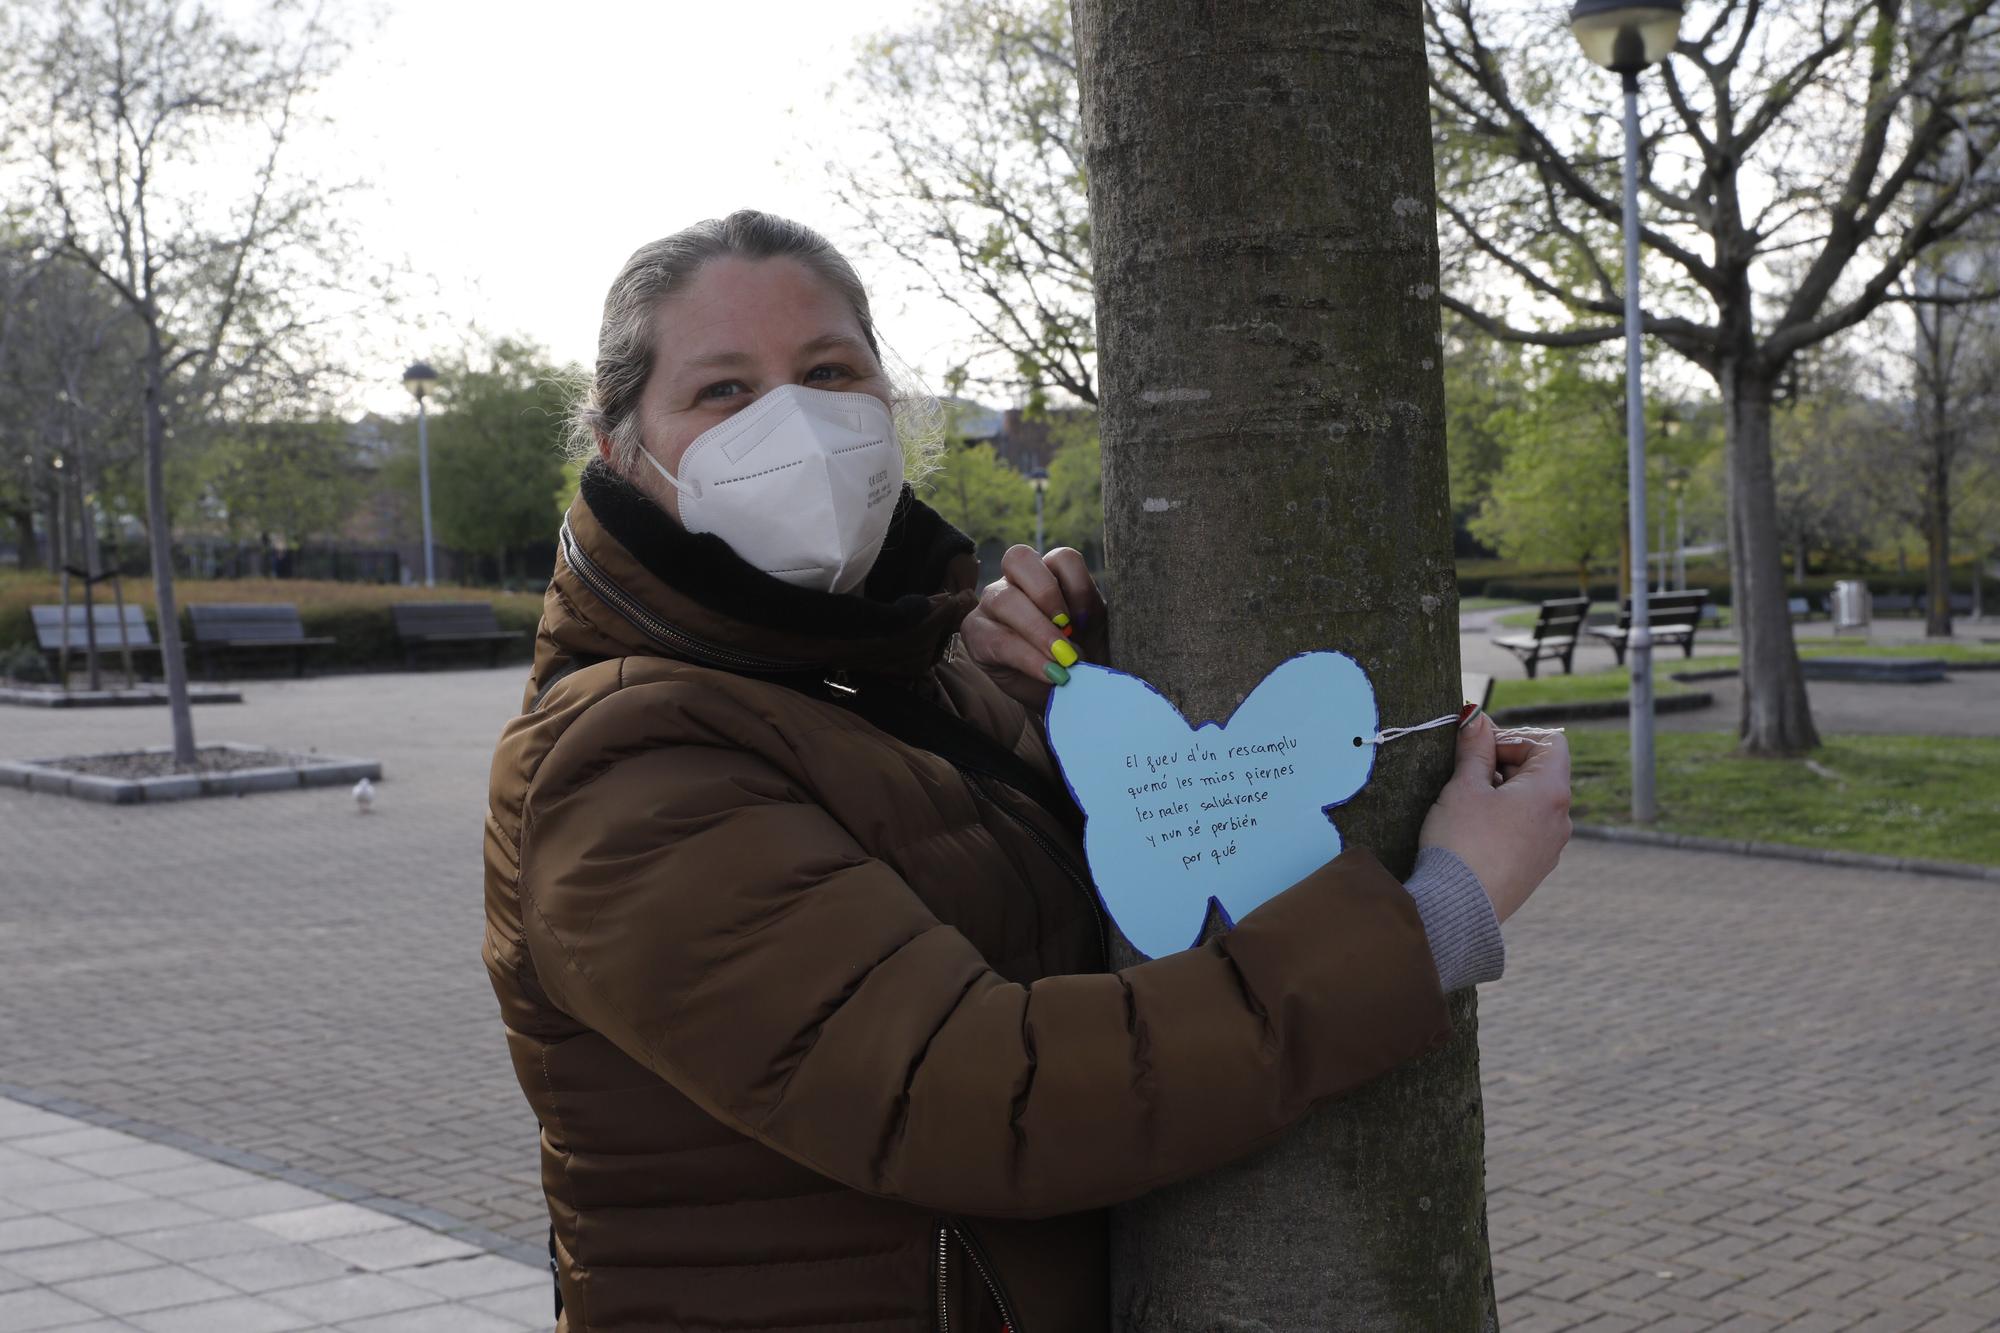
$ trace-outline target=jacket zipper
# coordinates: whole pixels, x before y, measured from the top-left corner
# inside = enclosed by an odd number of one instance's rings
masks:
[[[601,570],[582,550],[566,521],[560,531],[562,552],[568,564],[590,591],[650,638],[674,652],[697,661],[739,671],[774,673],[809,669],[806,663],[742,655],[698,638],[656,617]]]
[[[947,1222],[938,1226],[938,1333],[949,1333],[948,1251],[950,1238],[956,1237],[981,1278],[1003,1320],[1003,1333],[1022,1333],[983,1252],[974,1239],[957,1226]]]
[[[1060,868],[1089,904],[1098,938],[1102,963],[1107,972],[1112,970],[1103,908],[1094,887],[1089,880],[1058,847],[1027,819],[993,794],[987,786],[982,776],[971,770],[959,766],[962,778],[1023,830],[1045,855]]]

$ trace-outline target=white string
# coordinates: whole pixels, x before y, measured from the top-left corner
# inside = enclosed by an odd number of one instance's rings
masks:
[[[1413,726],[1384,728],[1370,738],[1357,738],[1357,744],[1384,744],[1407,735],[1458,722],[1461,714],[1453,713]]]
[[[1356,738],[1356,744],[1382,745],[1406,736],[1460,721],[1460,715],[1455,713],[1410,726],[1385,728],[1368,738]],[[1519,742],[1547,749],[1552,743],[1548,737],[1562,733],[1562,728],[1523,727],[1496,729],[1495,737],[1497,742]]]

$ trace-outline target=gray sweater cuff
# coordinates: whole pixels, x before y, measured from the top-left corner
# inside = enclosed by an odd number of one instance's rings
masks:
[[[1499,979],[1504,971],[1505,951],[1500,925],[1490,901],[1474,873],[1453,853],[1439,845],[1422,848],[1411,877],[1405,886],[1419,912],[1443,990],[1448,993],[1475,984]]]

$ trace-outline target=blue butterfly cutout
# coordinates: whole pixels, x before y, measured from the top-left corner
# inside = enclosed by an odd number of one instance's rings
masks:
[[[1361,667],[1342,653],[1310,651],[1276,667],[1225,722],[1191,727],[1166,698],[1141,678],[1087,663],[1071,668],[1069,684],[1051,691],[1046,717],[1049,740],[1070,790],[1086,816],[1085,849],[1094,879],[1113,918],[1133,946],[1153,958],[1192,946],[1212,900],[1231,923],[1338,855],[1343,843],[1329,812],[1361,791],[1372,769],[1378,720],[1374,691]]]

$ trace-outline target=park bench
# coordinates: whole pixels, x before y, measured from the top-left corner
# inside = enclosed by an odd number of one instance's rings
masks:
[[[1590,606],[1588,598],[1566,598],[1541,602],[1535,625],[1530,633],[1498,636],[1493,639],[1494,643],[1511,651],[1522,661],[1529,679],[1536,678],[1538,662],[1544,658],[1561,660],[1565,674],[1572,673],[1572,661],[1578,633]]]
[[[1691,657],[1702,611],[1708,597],[1707,589],[1648,594],[1650,634],[1654,644],[1680,643],[1686,657]],[[1586,632],[1610,645],[1619,664],[1623,664],[1630,633],[1631,605],[1628,599],[1622,603],[1616,625],[1592,626]]]
[[[65,608],[60,605],[32,605],[31,615],[37,638],[37,646],[47,659],[52,674],[57,673],[64,648],[74,659],[88,653],[93,628],[99,661],[114,660],[122,647],[129,647],[133,654],[157,656],[162,649],[154,639],[142,605],[128,602],[123,609],[124,642],[121,646],[119,610],[115,604],[97,604],[90,608],[87,620],[85,606],[73,604]]]
[[[1896,593],[1885,593],[1872,596],[1872,610],[1875,615],[1899,614],[1904,615],[1914,615],[1920,611],[1920,599],[1910,594]]]
[[[405,649],[406,666],[415,667],[417,654],[421,649],[485,645],[489,653],[489,663],[497,665],[499,652],[504,645],[518,640],[523,632],[500,629],[492,604],[485,602],[420,602],[395,603],[391,609],[396,632]]]
[[[1955,616],[1970,616],[1972,608],[1972,597],[1969,593],[1951,593],[1948,599],[1950,613]],[[1929,596],[1928,593],[1919,596],[1917,610],[1921,613],[1927,614],[1929,609]]]
[[[193,604],[187,608],[192,631],[192,642],[200,668],[207,675],[217,657],[232,652],[286,651],[292,654],[295,675],[303,675],[306,650],[333,644],[334,638],[306,636],[296,605],[279,603],[227,604]]]

